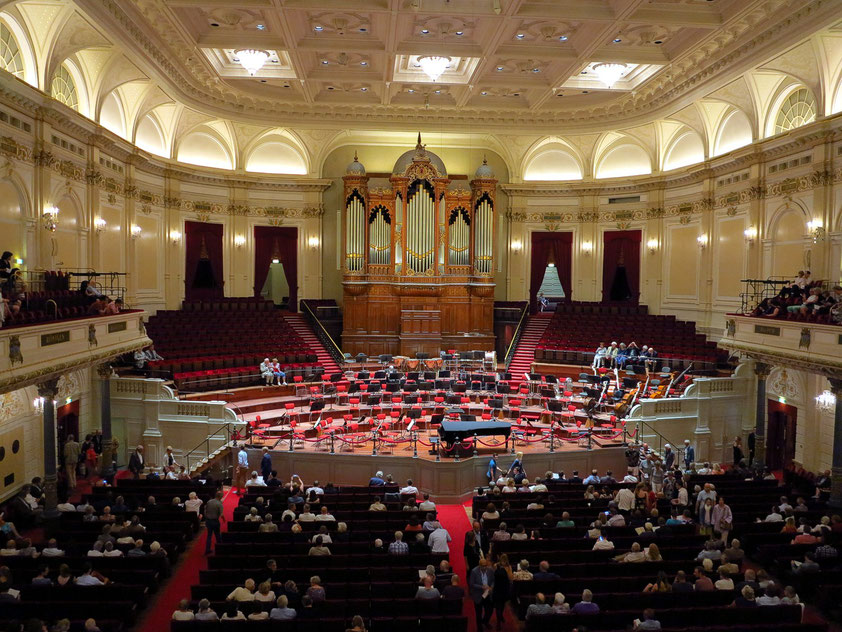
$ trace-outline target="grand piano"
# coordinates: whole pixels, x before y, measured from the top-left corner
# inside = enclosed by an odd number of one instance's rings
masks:
[[[441,441],[449,447],[458,442],[471,438],[475,435],[480,436],[504,436],[507,441],[511,433],[511,424],[507,422],[495,421],[483,421],[479,422],[465,421],[449,421],[445,420],[441,422],[439,430],[439,436]]]

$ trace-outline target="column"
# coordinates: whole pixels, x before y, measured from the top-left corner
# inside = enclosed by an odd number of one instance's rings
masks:
[[[763,468],[766,464],[766,427],[767,423],[766,414],[766,381],[771,369],[771,365],[760,362],[756,362],[754,368],[757,379],[755,434],[755,456],[753,464],[755,468]]]
[[[44,491],[45,503],[44,510],[45,516],[56,513],[57,499],[57,465],[56,424],[54,400],[58,390],[58,378],[41,383],[37,387],[39,396],[44,399],[42,418],[43,416],[44,477]]]
[[[842,377],[838,378],[829,378],[832,393],[835,395],[834,436],[831,481],[831,495],[829,501],[830,506],[836,508],[842,508]]]
[[[111,412],[110,379],[114,373],[111,364],[104,364],[97,367],[97,373],[100,379],[100,420],[102,439],[101,476],[110,481],[114,473],[113,464],[116,446],[113,441],[111,423]]]

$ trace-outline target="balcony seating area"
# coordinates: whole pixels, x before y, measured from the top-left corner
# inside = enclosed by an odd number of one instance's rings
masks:
[[[265,357],[277,358],[290,382],[297,376],[308,378],[321,376],[323,370],[315,351],[305,343],[271,302],[258,297],[222,299],[204,302],[184,302],[182,310],[158,311],[147,323],[147,333],[154,341],[158,352],[165,360],[149,362],[150,375],[172,378],[179,390],[209,390],[261,384],[259,365]]]
[[[300,522],[304,532],[258,533],[258,523],[243,521],[250,508],[258,505],[258,497],[264,498],[258,513],[272,512],[276,523],[287,506],[288,492],[282,488],[249,487],[213,555],[209,559],[208,571],[200,571],[200,583],[191,587],[192,609],[203,598],[209,600],[213,609],[221,616],[225,609],[225,597],[248,577],[260,582],[269,579],[274,583],[295,582],[300,594],[304,594],[313,575],[319,576],[327,598],[322,602],[315,602],[312,612],[301,612],[294,621],[242,622],[238,630],[317,630],[321,632],[344,632],[354,615],[363,616],[369,630],[420,630],[442,632],[466,632],[468,619],[462,615],[462,601],[425,601],[419,604],[414,598],[418,585],[418,571],[430,564],[437,565],[448,556],[410,550],[409,555],[395,556],[373,548],[374,539],[381,538],[386,545],[393,541],[395,531],[403,529],[413,512],[403,511],[397,487],[343,487],[322,496],[322,504],[328,507],[336,522]],[[335,541],[328,545],[331,556],[308,556],[309,540],[320,526],[326,526]],[[173,621],[171,632],[185,632],[193,630],[234,630],[227,621],[209,626]],[[258,608],[270,610],[274,603],[240,602],[239,609],[246,615]],[[388,510],[379,512],[367,511],[375,496],[384,499]],[[275,559],[279,568],[275,572],[267,571],[267,559]],[[336,530],[340,521],[348,526],[344,536]],[[448,576],[440,579],[442,588],[450,582]],[[416,502],[412,496],[403,496],[403,502]],[[415,514],[423,521],[425,512]]]
[[[100,515],[106,506],[111,507],[117,527],[110,535],[118,539],[124,522],[136,514],[146,531],[138,536],[144,540],[144,556],[125,555],[135,544],[115,542],[113,547],[125,553],[122,557],[88,557],[86,553],[92,549],[106,523],[98,520],[87,522],[82,511],[62,513],[58,526],[49,528],[47,536],[56,538],[58,547],[66,553],[59,557],[3,556],[2,565],[9,569],[13,588],[21,591],[19,603],[4,602],[0,612],[0,626],[5,630],[12,620],[25,621],[33,617],[48,622],[48,627],[64,617],[71,621],[71,630],[82,630],[85,620],[92,617],[103,632],[118,632],[130,629],[199,529],[198,515],[170,502],[175,495],[185,500],[193,490],[206,501],[216,489],[195,482],[118,480],[115,488],[95,488],[83,499]],[[73,578],[80,576],[89,562],[94,570],[111,581],[102,586],[56,585],[61,565],[67,565]],[[49,568],[49,577],[54,583],[48,586],[31,585],[45,563]],[[162,545],[158,554],[152,553],[150,546],[154,541]],[[116,501],[119,496],[123,497],[127,510],[120,510]],[[157,499],[154,508],[147,503],[150,494]]]
[[[592,362],[594,351],[601,341],[607,345],[614,341],[628,343],[635,340],[640,348],[645,345],[655,348],[662,363],[674,370],[681,370],[692,362],[696,371],[713,371],[722,357],[714,342],[707,341],[704,335],[696,333],[695,323],[677,320],[673,315],[650,315],[645,305],[624,306],[574,302],[559,304],[535,351],[535,361],[541,362],[585,365]],[[643,372],[642,364],[638,372]]]

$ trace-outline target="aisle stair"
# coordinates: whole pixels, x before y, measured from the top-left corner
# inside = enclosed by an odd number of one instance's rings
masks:
[[[523,374],[531,371],[531,366],[534,361],[534,355],[536,347],[551,321],[553,312],[540,312],[529,316],[508,368],[508,370],[516,380],[522,379]]]
[[[284,314],[283,318],[300,337],[306,345],[310,347],[317,356],[317,360],[324,368],[326,377],[332,373],[341,372],[341,369],[332,356],[325,347],[319,338],[316,336],[307,320],[299,313]]]

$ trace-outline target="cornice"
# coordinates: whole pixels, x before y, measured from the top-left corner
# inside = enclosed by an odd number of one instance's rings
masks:
[[[668,115],[710,90],[712,82],[724,85],[774,52],[804,37],[805,25],[819,28],[838,18],[838,4],[833,0],[771,0],[724,26],[716,35],[672,63],[670,70],[657,75],[636,92],[619,97],[611,104],[578,109],[490,110],[478,108],[440,107],[431,112],[414,107],[376,104],[356,105],[287,103],[240,91],[216,77],[204,64],[192,45],[180,46],[184,36],[161,14],[161,3],[156,0],[129,3],[118,0],[75,0],[83,9],[110,27],[109,33],[147,62],[147,71],[173,90],[189,106],[205,112],[237,119],[274,124],[281,118],[286,124],[380,126],[404,128],[428,124],[443,127],[463,127],[481,121],[484,128],[521,126],[537,130],[544,128],[563,133],[565,129],[582,133],[605,128],[606,124],[616,127],[627,127]],[[146,24],[158,30],[153,34],[143,29]]]
[[[790,368],[798,369],[832,378],[842,378],[842,360],[835,362],[825,361],[819,362],[811,361],[802,354],[781,351],[765,348],[761,350],[757,346],[741,343],[727,339],[722,339],[718,345],[730,350],[738,352],[757,361],[774,365],[780,365]]]

